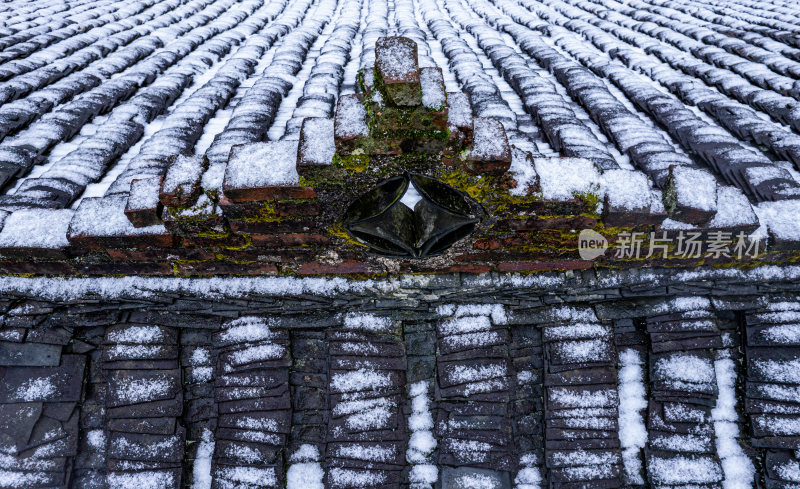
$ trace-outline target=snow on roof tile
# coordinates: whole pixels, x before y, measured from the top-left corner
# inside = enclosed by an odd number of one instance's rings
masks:
[[[124,210],[127,203],[127,196],[123,195],[112,196],[83,199],[76,210],[69,226],[69,237],[84,236],[115,236],[154,235],[166,234],[166,230],[163,225],[155,225],[138,228],[134,227],[125,215]]]
[[[563,201],[574,199],[576,195],[584,195],[598,192],[600,188],[601,176],[596,166],[589,160],[578,158],[534,158],[534,167],[539,178],[543,199]]]
[[[298,185],[299,177],[296,169],[298,141],[272,141],[270,142],[245,144],[233,147],[225,174],[224,189],[260,188],[278,186],[293,186]]]
[[[53,209],[20,209],[5,217],[5,222],[0,233],[0,248],[62,248],[68,245],[67,230],[70,220],[75,212],[70,209],[59,210]]]

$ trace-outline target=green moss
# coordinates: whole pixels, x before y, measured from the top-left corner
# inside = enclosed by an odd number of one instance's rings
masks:
[[[368,168],[370,159],[368,155],[363,153],[363,150],[357,153],[346,155],[335,154],[332,164],[337,167],[346,169],[350,172],[363,172]]]
[[[236,245],[222,246],[222,249],[232,251],[245,250],[243,249],[249,248],[252,244],[252,237],[248,234],[240,234],[244,239],[244,243],[240,245]]]
[[[357,246],[363,248],[368,248],[368,246],[356,240],[345,230],[343,225],[341,222],[337,222],[326,229],[326,232],[330,235],[334,237],[342,239],[348,243],[352,245]]]
[[[201,231],[197,231],[192,235],[199,237],[209,239],[218,239],[220,240],[228,238],[231,234],[231,230],[227,228],[223,231],[215,231],[211,230]]]

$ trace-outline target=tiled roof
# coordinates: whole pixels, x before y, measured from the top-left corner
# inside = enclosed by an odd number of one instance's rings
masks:
[[[614,245],[619,230],[675,234],[688,229],[746,235],[771,251],[759,260],[779,263],[793,258],[800,247],[800,16],[787,1],[550,0],[334,1],[141,0],[136,2],[9,2],[0,7],[0,184],[2,270],[8,273],[110,274],[136,270],[151,274],[382,273],[397,271],[488,271],[587,268],[576,252],[577,231],[595,228]],[[338,224],[353,195],[329,191],[330,175],[313,180],[294,166],[350,156],[351,139],[400,130],[384,122],[412,106],[448,127],[449,142],[469,150],[462,169],[428,168],[434,175],[474,198],[489,214],[476,231],[436,262],[381,262],[370,258]],[[381,151],[408,152],[407,142],[387,140]],[[418,129],[400,128],[417,138],[414,152],[429,143]],[[391,91],[405,83],[416,86],[414,94]],[[449,119],[434,114],[444,100]],[[623,266],[643,266],[652,262],[632,260]],[[369,104],[387,109],[374,115]],[[352,180],[342,188],[361,189]],[[381,86],[371,87],[373,71]],[[19,257],[43,260],[33,265]]]
[[[684,281],[683,287],[703,292],[687,295],[653,295],[653,289],[621,287],[615,299],[600,300],[602,289],[578,293],[566,288],[542,296],[517,286],[492,292],[498,302],[487,302],[486,284],[407,284],[401,293],[312,294],[302,291],[209,298],[167,291],[147,299],[132,293],[127,301],[107,283],[100,294],[76,294],[68,301],[48,302],[46,278],[35,278],[42,286],[27,298],[21,292],[0,301],[0,488],[117,489],[239,488],[252,489],[379,489],[644,488],[793,488],[800,480],[800,307],[796,284],[762,280],[751,285]],[[756,287],[780,289],[785,293],[755,293]]]

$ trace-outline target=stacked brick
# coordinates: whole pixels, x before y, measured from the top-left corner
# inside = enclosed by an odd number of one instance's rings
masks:
[[[267,143],[255,143],[237,146],[232,149],[226,170],[220,207],[234,233],[256,235],[255,242],[272,239],[273,244],[281,244],[274,236],[302,232],[310,227],[310,218],[317,215],[320,209],[314,190],[300,184],[298,174],[295,168],[298,148],[297,141],[278,141]]]
[[[78,449],[80,415],[78,405],[83,399],[83,385],[85,366],[85,356],[62,353],[62,347],[69,342],[72,331],[50,324],[42,324],[44,317],[25,314],[48,313],[48,309],[29,304],[20,308],[18,316],[13,310],[3,318],[2,340],[0,344],[0,440],[3,454],[0,469],[0,487],[43,487],[65,489],[70,487],[74,464]]]
[[[745,352],[747,372],[745,386],[745,407],[750,418],[751,444],[761,452],[766,487],[779,489],[793,487],[800,482],[800,472],[798,472],[800,440],[800,359],[800,303],[775,301],[758,310],[751,311],[746,314],[746,343]]]
[[[513,399],[513,438],[519,459],[519,468],[515,481],[519,487],[526,487],[522,484],[536,485],[541,479],[540,469],[543,465],[544,457],[543,427],[544,413],[543,369],[544,363],[544,354],[541,329],[533,325],[516,325],[510,328],[511,338],[509,350],[516,376]]]
[[[186,428],[187,445],[186,450],[186,463],[184,463],[184,480],[193,480],[193,467],[197,458],[203,456],[202,451],[203,441],[213,434],[217,419],[216,404],[214,400],[214,368],[216,352],[212,347],[212,329],[208,329],[185,329],[181,331],[180,339],[181,347],[181,366],[183,371],[184,387],[184,412],[182,418],[183,423]]]
[[[102,347],[104,340],[106,327],[116,323],[116,314],[111,314],[100,314],[86,322],[96,326],[76,329],[73,344],[73,352],[86,355],[87,366],[85,394],[81,406],[79,451],[75,461],[72,485],[73,489],[101,489],[106,487],[106,472],[107,428],[105,413],[105,400],[108,387],[102,367]]]
[[[120,324],[107,329],[102,350],[102,367],[107,382],[106,405],[107,440],[106,463],[108,487],[133,487],[147,483],[166,489],[177,489],[181,486],[185,439],[185,431],[178,420],[183,410],[183,384],[178,358],[178,333],[176,329],[152,325]]]
[[[212,471],[215,489],[225,489],[231,487],[247,487],[253,489],[276,489],[285,485],[284,452],[291,425],[291,404],[289,386],[290,349],[288,331],[270,328],[265,320],[252,317],[243,317],[224,324],[221,330],[212,335],[217,354],[214,390],[219,415],[215,437],[215,448]]]
[[[549,322],[541,325],[544,345],[544,365],[543,378],[545,393],[545,455],[550,487],[557,488],[581,487],[591,482],[592,487],[612,488],[621,486],[621,470],[620,443],[618,435],[618,399],[615,362],[616,358],[611,325],[600,324],[592,309],[555,308]]]
[[[408,474],[409,489],[431,489],[438,480],[438,469],[435,465],[437,443],[433,436],[434,422],[433,414],[436,410],[437,404],[433,399],[434,387],[436,383],[436,367],[435,363],[436,341],[435,325],[429,321],[408,321],[403,323],[403,330],[407,362],[407,386],[409,403],[405,407],[405,416],[408,428],[409,446],[404,459],[411,467]]]
[[[650,341],[649,369],[650,389],[647,420],[648,438],[646,453],[649,483],[656,488],[681,487],[691,483],[703,487],[721,487],[723,474],[715,443],[715,432],[710,413],[716,404],[718,392],[714,363],[714,350],[723,346],[716,318],[707,299],[678,298],[646,319],[646,326]]]
[[[404,345],[392,331],[392,322],[387,319],[370,316],[361,316],[346,320],[344,328],[329,329],[327,334],[330,380],[329,388],[330,418],[328,425],[325,464],[327,468],[325,487],[331,489],[381,489],[400,488],[405,464],[406,434],[403,404],[406,368]]]
[[[327,428],[329,417],[327,392],[328,378],[327,346],[324,332],[311,330],[296,330],[291,333],[292,363],[292,372],[289,379],[292,399],[292,428],[289,453],[294,454],[305,445],[310,445],[316,448],[318,453],[324,454]]]
[[[508,352],[509,332],[502,317],[491,316],[476,308],[476,310],[456,310],[454,317],[441,320],[437,325],[437,352],[436,363],[438,378],[436,393],[438,404],[435,433],[439,444],[439,464],[442,468],[443,488],[469,487],[481,480],[491,481],[492,487],[508,487],[511,473],[517,466],[517,460],[513,457],[514,447],[512,419],[512,367]]]

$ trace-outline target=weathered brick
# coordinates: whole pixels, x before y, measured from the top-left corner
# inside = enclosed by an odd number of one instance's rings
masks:
[[[376,59],[375,69],[380,78],[383,89],[388,103],[400,106],[419,106],[422,102],[422,93],[419,74],[417,51],[417,45],[413,40],[403,37],[385,37],[377,40],[375,52]]]
[[[252,235],[251,237],[253,246],[260,247],[300,246],[309,245],[324,245],[330,243],[330,238],[321,234],[311,233],[290,233],[288,234],[260,235]]]
[[[208,159],[204,156],[193,156],[177,155],[170,163],[166,174],[163,180],[159,194],[159,200],[163,205],[173,207],[181,207],[191,205],[201,193],[200,182],[203,173],[208,166]]]
[[[161,185],[162,177],[152,177],[150,178],[132,180],[129,194],[124,212],[135,228],[143,227],[160,224],[162,223],[160,217],[162,209],[162,204],[159,198],[159,192]]]
[[[277,267],[271,263],[251,262],[253,263],[240,263],[221,261],[206,261],[202,262],[175,262],[176,273],[180,275],[276,275],[278,271]]]
[[[337,264],[327,264],[316,262],[303,263],[296,271],[302,275],[325,274],[357,274],[376,273],[376,269],[366,263],[357,261],[344,261]]]

